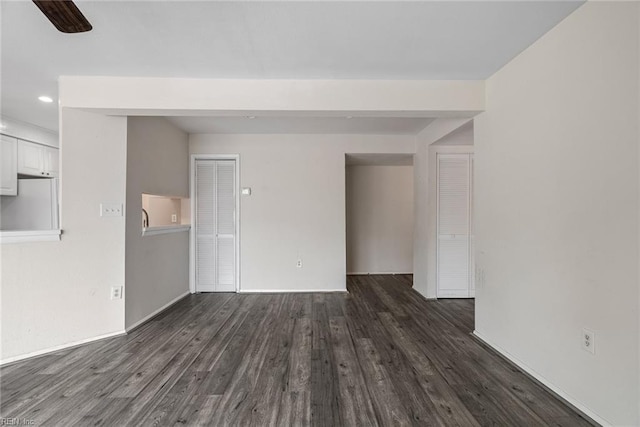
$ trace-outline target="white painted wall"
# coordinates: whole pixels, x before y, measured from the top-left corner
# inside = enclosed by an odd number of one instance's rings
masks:
[[[414,162],[414,259],[413,263],[414,273],[413,277],[414,289],[427,298],[432,299],[436,298],[435,267],[435,229],[433,225],[436,221],[435,212],[435,198],[430,199],[430,195],[435,193],[435,164],[434,155],[430,150],[431,145],[441,140],[448,141],[452,140],[448,135],[469,123],[470,119],[458,118],[440,118],[430,124],[416,136]],[[465,137],[461,138],[456,137],[456,141],[468,141],[467,144],[472,143],[472,138]],[[466,152],[470,150],[463,148],[453,148],[462,152]]]
[[[415,146],[415,153],[413,159],[414,183],[414,229],[413,252],[413,288],[426,298],[435,298],[435,290],[431,295],[428,291],[427,286],[427,245],[428,203],[428,144],[420,138],[420,134],[416,137]]]
[[[323,290],[345,290],[346,260],[345,199],[345,153],[414,153],[414,136],[334,135],[190,135],[190,150],[192,154],[240,154],[240,186],[252,188],[252,196],[240,196],[241,291],[291,290],[296,291]],[[296,268],[297,258],[303,259],[303,268]]]
[[[432,145],[439,146],[464,146],[473,145],[473,121],[469,121],[469,122],[460,127],[436,142]]]
[[[165,119],[154,117],[129,117],[128,124],[127,164],[127,197],[125,319],[126,327],[130,328],[175,299],[186,294],[189,290],[189,232],[184,232],[141,237],[141,225],[142,193],[188,197],[189,191],[189,173],[188,136]],[[150,218],[153,226],[154,218]]]
[[[639,425],[639,275],[638,271],[639,191],[638,123],[639,111],[639,4],[634,2],[587,2],[487,81],[487,111],[475,120],[475,162],[477,265],[485,271],[485,283],[477,283],[476,326],[477,333],[600,422],[615,425]],[[583,326],[595,331],[595,356],[581,349],[581,333]]]
[[[347,274],[384,273],[413,273],[413,215],[414,211],[413,176],[413,166],[385,166],[355,165],[346,167]]]
[[[105,116],[71,109],[61,109],[61,227],[64,233],[61,241],[53,242],[6,244],[1,245],[1,357],[2,361],[72,343],[105,335],[124,331],[124,300],[110,300],[110,287],[125,285],[125,222],[123,217],[100,218],[99,213],[100,202],[125,203],[126,149],[127,127],[126,118]]]

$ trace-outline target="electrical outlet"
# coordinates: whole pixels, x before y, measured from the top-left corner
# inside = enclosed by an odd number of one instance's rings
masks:
[[[582,335],[582,348],[586,351],[591,352],[589,353],[595,354],[595,333],[589,329],[583,328]]]
[[[172,223],[176,223],[177,221],[177,214],[172,214],[171,217],[171,221]]]
[[[121,299],[122,297],[122,287],[120,286],[116,286],[111,288],[111,298],[112,300],[117,299]]]
[[[100,206],[100,217],[121,217],[123,214],[123,205],[115,203],[101,203]]]
[[[300,259],[298,259],[296,265],[297,268],[302,268],[303,264],[302,265],[302,260]]]

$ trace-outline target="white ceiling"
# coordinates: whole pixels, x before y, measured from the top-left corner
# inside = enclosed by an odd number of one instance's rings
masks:
[[[255,1],[214,1],[76,1],[93,26],[92,32],[73,35],[58,33],[31,1],[1,1],[1,60],[2,114],[51,129],[57,129],[56,104],[43,104],[36,100],[41,94],[57,98],[57,77],[61,75],[90,75],[224,78],[374,79],[485,79],[578,7],[583,1],[413,1],[409,2],[351,1]]]
[[[413,154],[377,153],[360,153],[358,154],[346,154],[345,159],[345,164],[348,166],[409,166],[413,165]]]
[[[433,119],[425,118],[371,117],[278,117],[257,117],[252,118],[246,117],[169,117],[168,119],[178,127],[191,134],[234,134],[238,133],[253,134],[412,134],[416,134],[425,128]]]

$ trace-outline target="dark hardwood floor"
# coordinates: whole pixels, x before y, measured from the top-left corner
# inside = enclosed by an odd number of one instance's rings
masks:
[[[411,288],[411,276],[353,276],[348,278],[349,294],[194,294],[128,335],[62,351],[4,367],[0,371],[2,417],[16,417],[35,421],[35,425],[167,426],[186,425],[327,426],[394,425],[498,425],[502,426],[589,425],[584,419],[470,335],[473,328],[473,300],[426,301]]]

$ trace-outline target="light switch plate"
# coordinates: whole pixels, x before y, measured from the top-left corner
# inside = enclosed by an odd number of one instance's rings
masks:
[[[122,286],[115,286],[111,288],[111,298],[112,300],[117,299],[122,299]]]
[[[119,217],[123,216],[123,205],[118,203],[101,203],[100,206],[100,217]]]
[[[242,188],[242,195],[251,195],[251,188],[249,187],[246,187]]]

